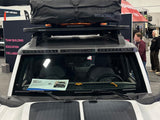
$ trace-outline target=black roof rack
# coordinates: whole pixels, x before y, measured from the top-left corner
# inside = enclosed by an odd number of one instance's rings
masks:
[[[57,27],[38,27],[28,28],[24,28],[24,32],[30,32],[34,34],[35,33],[49,33],[55,35],[79,35],[98,34],[105,33],[107,31],[117,31],[125,29],[129,29],[129,26],[123,25],[108,25],[106,26],[97,26],[99,27],[95,26],[97,27],[91,26],[84,26],[86,27],[82,26],[84,27],[78,26],[79,27],[75,26]]]
[[[112,41],[116,42],[118,44],[125,44],[124,39],[120,34],[120,30],[127,29],[130,27],[123,25],[108,25],[106,26],[73,26],[49,27],[38,27],[28,28],[24,28],[24,32],[29,32],[33,33],[32,40],[31,38],[30,46],[35,47],[33,46],[37,46],[41,43],[47,42],[48,38],[49,38],[53,35],[54,36],[61,35],[59,36],[66,35],[88,35],[99,34],[102,38],[103,36],[104,40],[109,39]]]

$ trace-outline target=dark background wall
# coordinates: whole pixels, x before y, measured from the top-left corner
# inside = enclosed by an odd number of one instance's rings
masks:
[[[23,28],[31,27],[34,25],[31,25],[29,21],[24,20],[21,20],[17,21],[4,21],[3,26],[3,32],[5,43],[5,57],[6,63],[9,63],[10,65],[10,69],[12,72],[15,61],[17,53],[20,47],[21,47],[25,44],[30,41],[31,37],[32,34],[30,33],[25,33],[23,32]]]
[[[6,6],[19,5],[28,5],[29,4],[29,0],[0,0],[0,6]]]
[[[123,35],[125,39],[129,40],[131,43],[133,40],[133,39],[132,35],[133,37],[132,33],[133,35],[132,29],[133,31],[132,26],[132,14],[123,14],[121,17],[120,25],[128,25],[129,27],[129,29],[127,30],[121,30],[121,34]]]

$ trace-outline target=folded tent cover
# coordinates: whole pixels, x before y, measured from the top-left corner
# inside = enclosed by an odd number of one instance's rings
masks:
[[[133,21],[134,22],[148,22],[148,21],[143,15],[138,12],[138,10],[133,7],[130,3],[125,0],[122,0],[121,3],[121,13],[124,14],[132,14],[133,18],[132,17]]]
[[[145,20],[145,17],[138,12],[130,3],[125,0],[122,0],[121,3],[121,13],[124,14],[132,14],[133,16],[133,22],[148,22],[146,18]],[[29,5],[30,0],[0,0],[0,6],[6,6],[21,5]]]

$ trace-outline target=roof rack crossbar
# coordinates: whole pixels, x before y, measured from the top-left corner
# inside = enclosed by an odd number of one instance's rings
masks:
[[[98,34],[103,37],[111,40],[116,42],[118,44],[125,44],[124,39],[120,34],[120,29],[128,29],[128,26],[116,25],[107,25],[109,26],[93,27],[62,27],[58,28],[48,27],[40,27],[28,28],[24,28],[24,31],[27,32],[31,32],[33,33],[32,38],[30,42],[30,46],[33,47],[38,46],[39,43],[44,42],[53,35],[53,36],[60,35],[87,35]]]
[[[81,27],[38,27],[28,28],[24,28],[24,32],[39,33],[45,33],[45,32],[54,34],[55,35],[78,35],[81,34],[79,35],[83,34],[81,35],[86,34],[97,34],[101,33],[105,31],[109,31],[118,30],[129,29],[129,26],[123,25],[107,25],[108,26],[91,27],[93,26]]]

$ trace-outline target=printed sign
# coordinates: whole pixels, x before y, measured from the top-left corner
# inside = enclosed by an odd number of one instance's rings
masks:
[[[3,32],[5,43],[5,50],[6,64],[7,62],[10,66],[10,68],[11,72],[12,72],[16,57],[17,53],[19,49],[20,48],[24,45],[31,40],[31,35],[33,34],[29,33],[25,33],[23,32],[23,28],[28,28],[36,26],[31,24],[30,25],[30,21],[24,20],[18,20],[14,21],[4,21],[3,24]]]
[[[27,90],[43,90],[58,91],[65,91],[68,85],[69,80],[56,80],[42,79],[32,79],[32,81]]]

